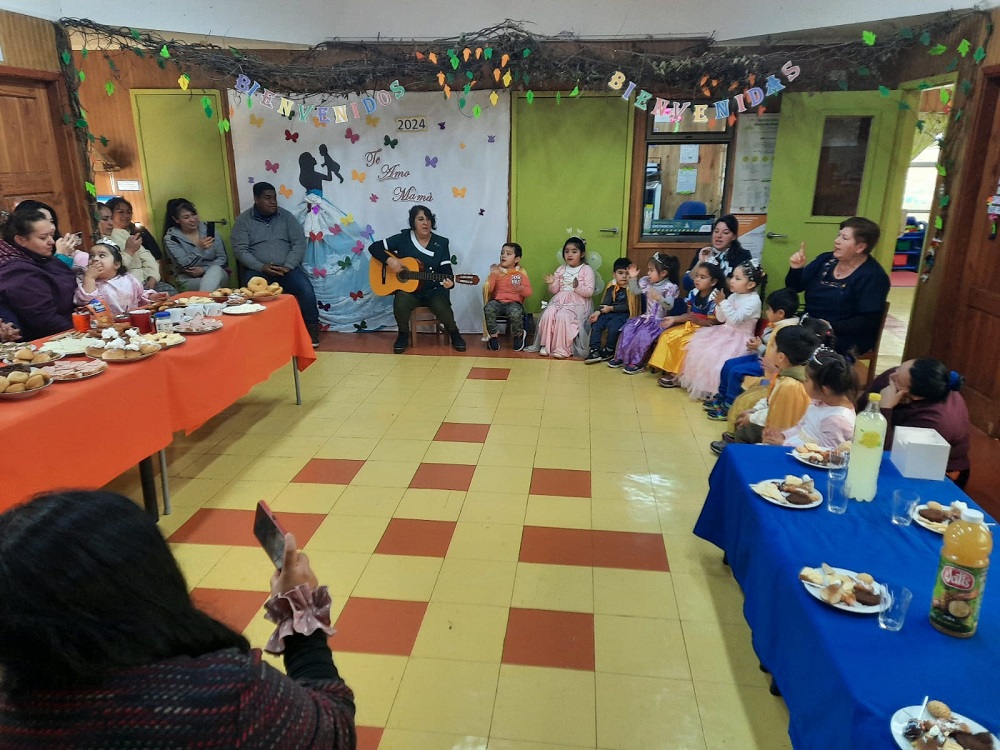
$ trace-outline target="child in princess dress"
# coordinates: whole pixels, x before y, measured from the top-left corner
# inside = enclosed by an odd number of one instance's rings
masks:
[[[167,294],[144,289],[141,283],[125,268],[120,249],[110,240],[101,239],[89,251],[90,260],[83,274],[79,277],[74,299],[77,305],[86,305],[96,298],[103,301],[107,309],[115,315],[123,314],[138,307],[167,299]]]
[[[638,373],[645,369],[643,362],[665,328],[663,322],[670,314],[679,291],[678,285],[679,263],[677,257],[656,252],[649,261],[647,267],[647,276],[639,279],[639,269],[631,264],[628,269],[630,290],[637,294],[644,294],[646,301],[646,312],[628,320],[622,328],[614,357],[607,365],[612,368],[623,367],[623,372],[630,375]]]
[[[539,319],[537,340],[540,356],[547,356],[551,353],[555,358],[565,359],[574,356],[574,343],[592,311],[591,299],[595,289],[595,273],[585,261],[585,242],[581,238],[571,237],[565,242],[562,252],[564,263],[557,268],[554,274],[548,274],[543,278],[553,296]]]

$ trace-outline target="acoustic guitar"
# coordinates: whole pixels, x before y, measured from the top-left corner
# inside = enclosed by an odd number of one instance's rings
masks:
[[[470,274],[447,274],[424,271],[422,263],[417,258],[403,257],[400,260],[405,269],[397,273],[375,258],[371,258],[369,270],[369,281],[374,294],[381,296],[387,296],[397,291],[414,292],[419,288],[422,282],[429,281],[440,282],[450,278],[457,284],[477,285],[481,281],[478,276]]]

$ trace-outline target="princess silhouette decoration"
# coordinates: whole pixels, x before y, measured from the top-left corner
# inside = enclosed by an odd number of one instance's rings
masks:
[[[306,193],[296,215],[305,230],[307,246],[303,267],[313,284],[319,308],[320,321],[326,331],[357,332],[362,322],[366,331],[394,325],[391,297],[377,297],[372,293],[368,279],[369,256],[367,249],[373,230],[330,202],[323,194],[323,183],[336,178],[343,183],[340,166],[330,155],[326,144],[318,147],[324,169],[316,170],[318,162],[311,152],[302,152],[299,157],[299,181]]]

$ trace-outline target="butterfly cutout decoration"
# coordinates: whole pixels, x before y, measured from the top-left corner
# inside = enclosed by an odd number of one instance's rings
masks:
[[[264,117],[258,117],[252,114],[251,113],[249,120],[251,125],[258,128],[262,127],[264,121]]]
[[[365,120],[366,124],[372,127],[377,127],[380,121],[380,117],[373,117],[371,114],[367,114]]]
[[[318,308],[328,312],[331,308],[331,304],[327,303],[317,302],[317,304]]]
[[[398,139],[390,139],[389,135],[384,135],[384,145],[389,147],[395,149],[398,144]]]
[[[362,232],[361,230],[361,236],[369,240],[373,240],[374,229],[369,223]]]
[[[379,196],[375,194],[371,194],[369,197],[370,202],[375,203],[377,203],[379,199]]]
[[[467,188],[465,187],[460,188],[452,187],[452,190],[454,197],[464,199],[466,196]]]
[[[249,184],[254,184],[255,182],[255,178],[251,176],[247,178]]]
[[[286,129],[285,132],[285,140],[289,140],[295,143],[297,143],[298,138],[300,133],[293,133]]]
[[[438,157],[425,156],[425,166],[433,168],[436,168],[438,163]]]
[[[341,270],[345,270],[352,267],[352,259],[349,257],[345,257],[345,258],[337,261],[337,265]]]
[[[352,179],[360,183],[364,182],[367,176],[365,172],[360,172],[352,169]]]
[[[361,323],[357,323],[353,324],[357,331],[360,332],[367,329],[367,324],[365,320],[362,320]]]
[[[438,122],[438,126],[440,130],[445,130],[446,126],[446,122]]]
[[[351,292],[350,295],[353,301],[360,301],[363,297],[363,291],[359,290],[358,292]]]
[[[265,170],[270,171],[276,174],[279,167],[279,163],[273,163],[269,160],[265,160]]]
[[[459,148],[463,150],[466,148],[466,144],[464,142],[460,142],[459,147]]]
[[[318,116],[314,116],[312,119],[313,121],[314,127],[318,128],[322,127],[326,128],[328,123],[320,120]]]
[[[341,225],[337,224],[332,227],[330,227],[330,231],[334,236],[338,235],[343,231]]]
[[[485,209],[481,208],[479,211],[479,216],[484,216],[485,214]]]
[[[320,323],[320,327],[321,331],[325,332],[329,332],[330,330],[330,325],[325,323]]]
[[[364,243],[359,239],[351,249],[353,253],[360,255],[364,250]]]
[[[345,227],[350,225],[350,224],[354,223],[354,218],[352,212],[341,219],[340,224]]]
[[[313,214],[317,214],[320,212],[320,208],[318,205],[314,204],[315,205],[311,206],[310,210]]]
[[[496,135],[487,135],[488,141],[488,143],[495,143]]]
[[[325,278],[327,274],[327,269],[325,268],[317,267],[313,269],[313,276],[316,278]]]
[[[318,242],[322,241],[323,235],[322,231],[319,232],[309,232],[309,237],[310,241]]]
[[[293,196],[293,191],[282,183],[279,187],[279,192],[284,198],[289,199]]]
[[[359,140],[360,136],[352,131],[352,130],[349,126],[345,132],[345,138],[351,141],[352,144],[356,143]]]

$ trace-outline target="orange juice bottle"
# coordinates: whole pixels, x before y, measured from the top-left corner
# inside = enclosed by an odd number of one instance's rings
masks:
[[[932,604],[929,617],[931,625],[943,633],[962,638],[971,637],[976,631],[993,541],[989,529],[985,526],[983,512],[967,508],[962,513],[961,519],[951,523],[945,532],[940,562],[932,597]]]

